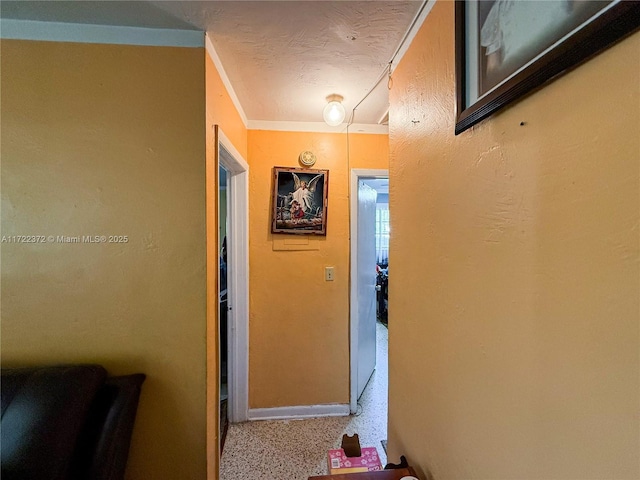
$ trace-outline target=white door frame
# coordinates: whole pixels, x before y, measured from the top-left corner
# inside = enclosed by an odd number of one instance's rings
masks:
[[[350,176],[350,274],[351,281],[350,292],[350,412],[355,415],[357,408],[357,363],[358,333],[358,304],[357,300],[358,284],[358,274],[357,256],[358,240],[357,230],[358,222],[358,182],[362,179],[389,178],[389,171],[382,169],[351,169]]]
[[[248,376],[249,362],[248,355],[249,333],[249,290],[248,213],[249,167],[246,161],[219,127],[218,130],[219,164],[228,171],[229,190],[227,198],[229,225],[227,252],[229,266],[227,283],[229,287],[228,306],[228,357],[229,421],[234,423],[248,420]]]

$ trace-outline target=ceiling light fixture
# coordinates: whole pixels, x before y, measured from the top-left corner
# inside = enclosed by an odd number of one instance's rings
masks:
[[[345,109],[341,102],[343,101],[343,97],[334,93],[326,98],[327,102],[328,102],[323,111],[323,117],[325,122],[330,126],[336,126],[340,125],[344,121],[346,113]]]

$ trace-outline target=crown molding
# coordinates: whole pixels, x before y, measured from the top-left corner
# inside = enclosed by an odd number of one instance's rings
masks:
[[[11,19],[1,18],[0,23],[0,38],[5,39],[85,43],[157,46],[189,47],[196,48],[204,46],[204,32],[192,30],[160,29],[150,28],[102,25],[51,22]]]
[[[273,121],[251,120],[248,123],[248,130],[255,130],[283,131],[296,132],[334,133],[347,133],[347,124],[343,124],[335,127],[332,127],[323,122],[306,122],[284,121]],[[348,132],[352,134],[356,133],[371,134],[388,134],[389,130],[387,125],[360,124],[353,124],[348,126]]]
[[[221,61],[213,45],[209,35],[205,33],[205,49],[212,61],[230,97],[233,104],[241,118],[244,124],[245,128],[249,128],[248,126],[249,122],[242,106],[225,71]]]

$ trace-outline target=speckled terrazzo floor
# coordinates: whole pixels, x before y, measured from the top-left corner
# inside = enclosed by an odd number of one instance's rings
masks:
[[[340,417],[329,417],[316,419],[275,421],[257,421],[229,425],[220,467],[220,480],[305,480],[312,475],[327,475],[327,462],[326,457],[328,449],[339,448],[343,434],[351,435],[358,432],[361,447],[373,446],[377,448],[383,466],[388,461],[381,444],[387,437],[388,346],[388,330],[378,322],[377,327],[377,359],[376,368],[359,402],[362,407],[358,416]]]

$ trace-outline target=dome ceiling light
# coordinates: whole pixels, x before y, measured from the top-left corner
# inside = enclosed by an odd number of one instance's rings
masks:
[[[337,126],[343,123],[346,113],[344,106],[342,105],[343,97],[334,93],[333,95],[326,97],[327,102],[328,102],[323,111],[323,117],[326,124],[330,126]]]

